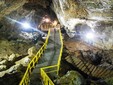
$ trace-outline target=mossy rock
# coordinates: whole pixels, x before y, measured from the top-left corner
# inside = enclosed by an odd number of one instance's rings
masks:
[[[113,85],[113,77],[109,78],[105,80],[108,85]]]
[[[85,81],[81,74],[76,71],[68,71],[66,75],[62,76],[61,78],[56,80],[56,85],[58,84],[59,85],[84,85],[85,83]]]

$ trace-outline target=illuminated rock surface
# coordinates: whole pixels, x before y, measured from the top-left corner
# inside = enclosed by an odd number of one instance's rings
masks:
[[[70,36],[68,37],[73,37],[77,34],[76,30],[77,30],[76,26],[79,24],[81,24],[81,25],[82,26],[82,24],[87,24],[90,28],[90,29],[94,29],[92,30],[96,32],[95,33],[97,37],[97,38],[93,43],[94,46],[104,49],[112,49],[113,41],[111,38],[113,37],[112,33],[113,31],[112,32],[113,26],[113,14],[112,16],[113,11],[112,7],[113,5],[113,1],[111,0],[95,0],[97,1],[87,0],[84,1],[80,0],[53,0],[53,8],[61,24],[64,25],[68,35]],[[84,31],[88,31],[86,32],[90,31],[85,28],[85,27],[79,27],[79,29],[82,29]],[[83,37],[82,34],[81,36]]]
[[[72,53],[76,51],[76,50],[80,50],[84,51],[91,50],[96,49],[94,50],[101,49],[106,50],[113,49],[113,0],[26,0],[1,0],[0,3],[0,78],[1,76],[0,81],[1,85],[13,85],[12,83],[7,84],[7,82],[3,83],[4,79],[8,80],[9,75],[12,79],[16,76],[13,75],[20,77],[21,73],[23,76],[22,70],[21,66],[27,66],[28,62],[29,64],[29,59],[33,59],[32,58],[31,56],[35,54],[36,50],[33,46],[35,46],[40,49],[40,46],[34,38],[32,41],[32,38],[36,37],[36,39],[38,39],[36,36],[40,36],[37,33],[35,37],[32,35],[31,30],[26,30],[28,31],[22,29],[20,25],[16,23],[11,20],[12,19],[20,21],[25,20],[29,21],[32,25],[33,27],[37,27],[38,28],[41,23],[42,18],[46,15],[50,15],[48,16],[52,19],[50,20],[55,20],[57,15],[58,20],[61,25],[61,27],[65,29],[67,34],[67,37],[64,36],[64,44],[66,48],[69,53]],[[91,40],[87,40],[85,36],[90,30],[95,32],[96,37],[97,38],[93,39],[93,43]],[[102,65],[106,67],[110,65],[105,63],[105,64]],[[21,78],[19,78],[18,82],[19,84],[19,82]],[[78,38],[79,36],[79,40],[77,40]],[[18,85],[17,83],[14,85]],[[41,46],[43,43],[42,41]],[[13,79],[15,80],[14,82],[17,80]],[[55,13],[52,12],[54,11]],[[50,25],[49,23],[48,26]],[[19,76],[18,74],[19,71]]]

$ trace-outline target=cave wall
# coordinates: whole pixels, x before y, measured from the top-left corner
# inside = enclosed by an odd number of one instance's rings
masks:
[[[17,23],[13,21],[14,20],[16,20],[18,21],[24,18],[26,17],[24,16],[26,16],[31,12],[24,9],[23,8],[22,6],[20,7],[15,11],[12,12],[8,15],[1,19],[3,20],[0,21],[1,25],[0,32],[1,38],[9,39],[7,38],[11,37],[15,37],[13,36],[18,37],[18,35],[20,31],[17,26]],[[13,19],[12,21],[11,19],[12,19]]]
[[[113,10],[113,0],[94,0],[96,1],[88,0],[47,0],[49,1],[45,0],[28,0],[25,2],[27,2],[22,8],[22,6],[21,6],[15,11],[10,12],[9,14],[5,13],[3,13],[7,15],[7,16],[16,20],[18,20],[22,18],[28,14],[31,10],[35,10],[36,14],[35,15],[35,19],[38,18],[38,19],[34,21],[39,22],[36,24],[39,24],[41,19],[45,14],[49,15],[54,18],[55,16],[53,12],[52,14],[51,10],[52,8],[53,9],[61,25],[64,26],[69,37],[71,37],[71,38],[75,36],[76,35],[72,33],[77,33],[76,30],[76,25],[81,24],[88,24],[86,25],[90,26],[91,30],[95,31],[96,34],[98,38],[93,43],[93,45],[98,47],[101,48],[111,49],[112,48],[113,40],[111,39],[113,35],[112,36],[113,22],[113,14],[112,16]],[[2,18],[1,25],[0,24],[1,35],[5,34],[4,30],[5,31],[7,31],[7,36],[11,36],[9,35],[9,32],[18,30],[19,29],[15,29],[15,23],[11,22],[8,20],[6,18]],[[1,2],[0,0],[0,10],[2,10],[5,12],[3,9],[4,7],[7,8],[9,7],[18,0],[10,0],[10,2],[2,0]],[[86,30],[85,28],[81,31],[85,31]],[[24,10],[23,7],[27,9],[28,10]],[[10,23],[13,24],[11,26]],[[22,3],[26,3],[24,2],[22,2]],[[5,25],[3,24],[6,23]],[[8,26],[9,28],[6,27]],[[51,7],[51,9],[49,8]],[[52,16],[53,14],[54,16]],[[13,34],[12,32],[11,34]]]
[[[52,8],[56,14],[57,16],[57,17],[62,25],[65,26],[65,30],[66,30],[68,35],[70,35],[68,36],[72,38],[76,35],[73,33],[76,33],[76,25],[79,24],[88,24],[86,25],[90,26],[91,30],[95,31],[95,35],[97,36],[96,40],[91,44],[102,49],[112,49],[113,42],[112,37],[113,37],[112,33],[113,27],[113,14],[112,16],[113,10],[113,0],[94,0],[96,1],[88,0],[59,0],[55,1],[57,0],[52,0],[53,3]],[[86,28],[82,29],[84,31],[87,29],[84,29]]]

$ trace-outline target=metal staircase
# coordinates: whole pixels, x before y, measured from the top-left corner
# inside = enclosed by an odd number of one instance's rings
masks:
[[[25,73],[19,85],[42,85],[42,84],[39,78],[41,77],[43,81],[43,84],[46,85],[54,85],[54,84],[49,76],[49,75],[53,75],[51,76],[54,77],[58,76],[58,74],[60,66],[60,62],[62,54],[63,47],[63,43],[62,39],[61,32],[60,30],[52,32],[50,34],[50,30],[49,29],[48,35],[44,44],[38,52],[34,57],[29,64]]]

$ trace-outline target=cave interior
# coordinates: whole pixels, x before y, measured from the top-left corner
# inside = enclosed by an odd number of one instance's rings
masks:
[[[0,85],[113,85],[113,0],[0,0]],[[56,68],[52,68],[52,66],[57,65],[57,73],[52,73]],[[43,74],[42,76],[42,69],[47,75]],[[30,67],[31,67],[30,72],[28,71]],[[27,73],[30,75],[26,77]],[[37,63],[34,63],[36,59]],[[47,66],[49,68],[43,68]],[[44,78],[42,78],[45,77],[45,81]]]

